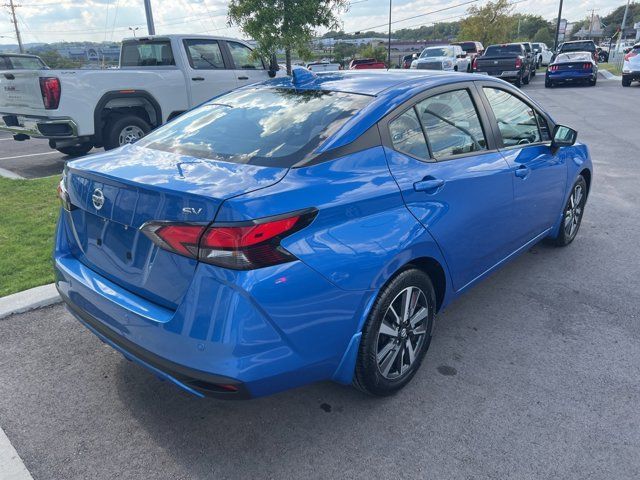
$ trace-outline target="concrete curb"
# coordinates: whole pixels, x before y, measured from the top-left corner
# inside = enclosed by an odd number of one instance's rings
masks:
[[[25,178],[21,176],[3,168],[0,168],[0,177],[2,177],[12,179],[23,179]]]
[[[0,298],[0,319],[4,318],[10,315],[25,312],[61,302],[61,299],[53,283],[46,285],[37,287]]]
[[[614,80],[621,81],[622,79],[622,77],[621,76],[617,76],[606,70],[600,70],[599,72],[605,79],[610,80]]]
[[[0,478],[4,480],[34,480],[2,429],[0,427]]]

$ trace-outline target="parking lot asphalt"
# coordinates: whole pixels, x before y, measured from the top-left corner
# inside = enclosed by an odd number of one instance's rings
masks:
[[[640,204],[637,137],[637,113],[640,102],[640,87],[623,89],[618,82],[599,82],[598,87],[544,89],[539,76],[526,90],[561,122],[579,129],[579,140],[589,145],[595,166],[595,175],[581,230],[573,244],[563,250],[541,243],[483,282],[438,316],[433,342],[422,366],[411,385],[394,397],[382,399],[368,398],[350,388],[324,382],[266,398],[242,402],[198,400],[159,380],[102,344],[59,305],[0,320],[0,424],[35,479],[250,479],[404,478],[439,479],[640,479],[640,255]]]

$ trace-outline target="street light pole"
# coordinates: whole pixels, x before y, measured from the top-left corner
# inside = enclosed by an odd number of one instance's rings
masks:
[[[391,66],[391,22],[392,0],[389,0],[389,18],[388,39],[388,67],[390,70]]]
[[[144,0],[145,11],[147,23],[148,33],[150,35],[155,35],[155,30],[151,4],[150,0]]]
[[[136,31],[140,28],[138,27],[132,28],[134,27],[132,27],[128,27],[131,32],[132,30],[134,38],[136,38]]]
[[[554,51],[556,51],[558,47],[559,40],[560,28],[562,12],[563,4],[563,0],[560,0],[559,5],[559,11],[557,21],[557,25],[555,38]]]

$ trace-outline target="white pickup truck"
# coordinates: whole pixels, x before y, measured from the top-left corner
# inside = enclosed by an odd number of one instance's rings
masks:
[[[47,138],[51,147],[71,156],[83,155],[94,147],[114,148],[136,140],[151,130],[189,109],[213,97],[241,86],[265,80],[276,75],[278,67],[253,56],[251,47],[241,40],[210,36],[167,35],[124,39],[121,47],[120,68],[99,70],[0,70],[0,129],[12,133],[15,140],[22,141],[32,137]]]

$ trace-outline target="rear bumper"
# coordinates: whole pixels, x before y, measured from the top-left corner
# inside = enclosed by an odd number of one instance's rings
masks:
[[[559,83],[564,82],[568,82],[583,81],[592,80],[597,77],[597,72],[585,72],[569,71],[567,72],[551,72],[547,73],[547,77],[550,81]]]
[[[78,129],[77,125],[72,119],[67,117],[53,118],[13,114],[0,112],[0,130],[15,134],[21,134],[36,138],[59,139],[69,139],[78,137]]]
[[[246,272],[231,271],[199,263],[187,292],[175,310],[161,306],[118,285],[87,267],[71,254],[64,226],[66,216],[63,211],[57,231],[54,261],[57,288],[72,314],[100,338],[125,356],[194,395],[230,399],[259,397],[313,382],[333,379],[345,383],[350,383],[352,373],[336,377],[342,361],[368,305],[371,292],[341,290],[300,261]]]
[[[516,80],[520,75],[520,71],[498,71],[490,72],[476,71],[477,74],[482,75],[486,75],[507,80]]]
[[[626,71],[625,73],[624,69],[622,75],[624,79],[627,79],[633,81],[640,81],[640,71]]]

